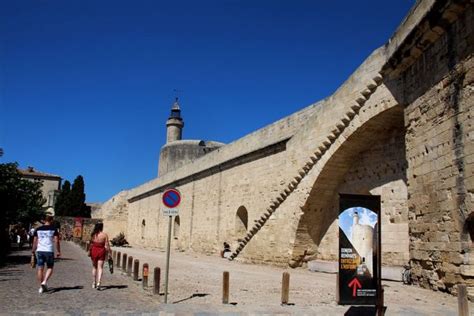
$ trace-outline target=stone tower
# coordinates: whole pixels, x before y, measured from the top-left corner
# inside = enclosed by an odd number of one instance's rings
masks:
[[[184,124],[183,120],[181,116],[181,112],[177,96],[171,109],[171,113],[169,118],[168,119],[166,124],[167,128],[167,143],[172,143],[170,142],[178,141],[182,139],[182,130],[184,126]]]
[[[352,237],[352,244],[360,256],[365,263],[370,273],[373,275],[373,261],[374,229],[369,225],[360,224],[360,216],[356,211],[353,216]]]
[[[213,141],[195,140],[182,140],[182,131],[184,124],[181,114],[178,98],[176,98],[172,106],[170,116],[167,121],[167,139],[166,144],[160,149],[160,156],[158,164],[158,177],[162,176],[167,173],[175,170],[194,161],[210,152],[223,146],[223,143]]]

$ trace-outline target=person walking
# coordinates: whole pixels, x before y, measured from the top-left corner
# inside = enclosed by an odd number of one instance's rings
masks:
[[[91,258],[93,267],[92,270],[93,279],[92,288],[99,290],[101,290],[101,281],[103,273],[104,262],[110,253],[110,248],[109,239],[107,234],[103,232],[103,223],[96,223],[91,234],[90,252],[89,254]]]
[[[36,228],[32,227],[31,228],[28,233],[28,235],[29,247],[32,248],[33,244],[35,229]]]
[[[40,287],[38,291],[40,294],[48,291],[47,283],[53,273],[54,263],[54,249],[56,245],[56,253],[57,257],[61,256],[59,236],[58,230],[53,225],[53,217],[47,214],[44,224],[34,231],[32,253],[36,254],[37,262],[37,279],[40,284]],[[45,264],[47,268],[45,273]]]

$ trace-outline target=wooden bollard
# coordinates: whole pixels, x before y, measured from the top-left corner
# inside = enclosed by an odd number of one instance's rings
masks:
[[[161,270],[159,267],[155,267],[154,272],[154,288],[153,292],[155,295],[159,295],[160,293],[160,288],[161,274]]]
[[[126,272],[127,262],[127,255],[125,252],[122,256],[122,271]]]
[[[228,304],[229,302],[229,273],[230,272],[226,271],[224,272],[223,273],[223,286],[222,303],[224,304]]]
[[[133,275],[133,279],[134,281],[138,281],[139,275],[139,260],[137,259],[134,260]]]
[[[290,279],[290,275],[288,272],[284,272],[282,278],[282,285],[281,304],[283,305],[287,305],[289,302],[289,289]]]
[[[127,276],[131,276],[132,274],[133,258],[133,256],[129,256],[131,257],[128,257],[127,269],[126,273],[127,271]]]
[[[467,288],[465,284],[458,284],[457,288],[458,294],[458,315],[461,316],[468,316],[469,314],[469,306],[468,301]]]
[[[116,255],[116,267],[119,268],[120,268],[121,265],[120,264],[121,260],[120,262],[121,257],[121,253],[119,250]]]
[[[148,281],[149,269],[149,265],[146,263],[143,264],[142,277],[142,286],[144,289],[148,287]]]

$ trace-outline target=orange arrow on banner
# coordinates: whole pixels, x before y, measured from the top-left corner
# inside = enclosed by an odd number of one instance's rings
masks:
[[[358,288],[362,288],[362,286],[358,279],[356,278],[354,278],[348,285],[348,287],[353,287],[353,297],[356,297],[357,289]]]

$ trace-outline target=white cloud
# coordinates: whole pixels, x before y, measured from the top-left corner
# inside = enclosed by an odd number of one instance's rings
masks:
[[[364,225],[368,225],[374,228],[376,223],[377,223],[377,217],[375,213],[367,209],[363,208],[358,208],[359,218],[359,224]]]

